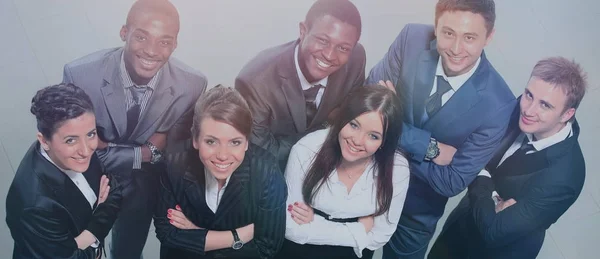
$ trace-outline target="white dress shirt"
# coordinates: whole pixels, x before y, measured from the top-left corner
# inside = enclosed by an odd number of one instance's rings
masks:
[[[329,221],[320,216],[316,215],[311,223],[299,225],[291,218],[291,214],[287,213],[285,238],[299,244],[329,245],[353,247],[357,256],[362,258],[362,249],[376,250],[387,243],[396,229],[403,207],[409,183],[409,169],[407,160],[401,154],[396,154],[393,172],[393,196],[389,212],[374,218],[374,225],[371,231],[366,233],[364,225],[358,222],[340,223]],[[351,218],[371,215],[375,213],[377,204],[375,182],[376,169],[373,162],[370,162],[349,193],[345,184],[339,180],[337,171],[332,172],[326,182],[315,196],[312,207],[320,210],[336,218]],[[314,158],[324,142],[329,131],[329,127],[309,134],[292,147],[285,173],[288,190],[287,205],[296,202],[303,202],[302,191],[302,184]]]
[[[217,209],[222,197],[225,190],[231,177],[231,175],[227,178],[225,183],[219,191],[218,185],[218,181],[209,171],[205,169],[205,190],[206,188],[205,195],[206,203],[213,213],[216,213]]]
[[[317,108],[319,107],[324,91],[328,81],[328,77],[326,77],[317,82],[313,83],[308,82],[308,81],[302,72],[299,65],[298,58],[298,50],[299,46],[297,45],[296,44],[294,55],[294,60],[297,73],[301,84],[302,90],[306,90],[316,85],[321,84],[323,87],[319,89],[315,99],[315,103]]]
[[[535,152],[540,151],[546,148],[562,141],[567,138],[572,136],[572,123],[567,121],[567,124],[559,131],[551,136],[540,140],[532,141],[533,137],[531,133],[521,133],[507,150],[500,161],[499,166],[509,157],[513,154],[520,148],[525,137],[527,137],[529,141],[528,144],[532,144],[535,149],[527,152],[526,154],[534,153]],[[491,177],[490,173],[484,169],[479,173],[479,176],[484,176]]]
[[[61,168],[54,163],[45,150],[41,148],[40,151],[43,157],[56,166],[60,170],[68,176],[71,180],[77,187],[84,196],[90,205],[92,210],[97,200],[97,197],[93,190],[85,178],[82,173],[80,173],[70,170],[66,170]]]

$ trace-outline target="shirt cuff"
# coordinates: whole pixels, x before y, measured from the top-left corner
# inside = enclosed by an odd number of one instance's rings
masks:
[[[353,248],[356,255],[360,258],[362,258],[362,250],[366,248],[369,242],[368,236],[364,226],[362,223],[358,222],[355,222],[351,223],[347,223],[345,224],[348,228],[352,234],[355,240],[356,244]]]
[[[482,169],[478,175],[479,176],[484,176],[490,178],[491,178],[491,175],[487,170],[483,169],[483,171]]]
[[[95,249],[99,247],[100,243],[98,239],[96,237],[96,241],[92,244],[90,246]]]
[[[134,152],[134,158],[133,165],[133,169],[141,169],[142,159],[141,146],[135,146],[134,148],[133,146]]]

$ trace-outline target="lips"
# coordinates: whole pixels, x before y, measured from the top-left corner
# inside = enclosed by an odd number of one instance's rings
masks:
[[[139,57],[138,56],[138,61],[139,59],[140,63],[144,69],[151,70],[157,67],[160,63],[160,61],[156,60],[147,59]]]
[[[322,69],[327,69],[333,66],[332,65],[332,64],[327,63],[327,62],[322,60],[318,58],[315,58],[317,66]]]
[[[446,54],[448,58],[449,61],[455,64],[459,64],[463,62],[466,58],[467,57],[459,57],[447,54]]]
[[[89,157],[83,158],[77,158],[71,157],[71,159],[72,159],[78,164],[87,164],[89,160]]]
[[[521,114],[521,122],[526,125],[530,125],[534,123],[535,123],[535,121],[525,118],[527,117]]]
[[[226,163],[219,163],[212,161],[211,162],[218,170],[223,171],[227,170],[233,163],[234,162]]]
[[[347,140],[346,139],[346,143],[349,151],[354,154],[361,152],[362,150],[355,147]]]

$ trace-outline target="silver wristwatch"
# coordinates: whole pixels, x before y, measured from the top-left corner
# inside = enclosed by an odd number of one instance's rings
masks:
[[[151,153],[151,157],[150,162],[151,164],[155,164],[161,161],[163,156],[162,151],[159,150],[155,145],[148,141],[146,141],[145,145],[148,147]]]

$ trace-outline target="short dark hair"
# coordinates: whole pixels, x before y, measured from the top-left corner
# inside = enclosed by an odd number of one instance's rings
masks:
[[[569,60],[563,57],[551,57],[538,61],[531,74],[531,77],[535,77],[562,89],[567,97],[567,101],[565,107],[565,111],[570,108],[574,108],[577,109],[586,92],[587,84],[587,76],[579,64],[574,61]]]
[[[343,127],[351,121],[364,113],[377,112],[381,114],[383,123],[383,137],[381,146],[373,155],[377,176],[375,180],[377,203],[377,209],[374,215],[381,215],[389,211],[393,193],[393,171],[395,155],[400,152],[397,145],[402,129],[403,113],[402,104],[399,97],[393,92],[385,87],[378,85],[372,85],[361,87],[355,87],[350,91],[345,99],[336,110],[336,114],[332,118],[332,124],[326,139],[311,165],[303,183],[302,192],[304,201],[310,205],[318,191],[322,187],[326,180],[342,160],[342,155],[338,136]]]
[[[437,25],[438,20],[443,13],[450,11],[467,11],[471,12],[475,14],[480,14],[484,19],[488,37],[494,28],[496,16],[495,11],[495,5],[494,0],[439,0],[436,5],[435,16],[435,24]]]
[[[94,109],[90,98],[82,89],[72,84],[59,84],[46,87],[37,91],[31,102],[30,112],[36,117],[38,131],[47,139],[51,139],[56,130],[62,126],[65,121],[76,118],[85,113],[93,113]]]
[[[359,37],[360,38],[362,27],[361,18],[360,14],[358,10],[354,4],[348,0],[317,0],[311,7],[305,17],[305,22],[308,28],[312,28],[311,27],[314,21],[326,15],[330,15],[338,19],[343,22],[351,25],[357,29]]]
[[[192,127],[191,132],[194,139],[198,137],[200,130],[200,124],[204,118],[211,118],[217,121],[225,123],[230,125],[245,136],[249,138],[252,128],[252,118],[250,108],[245,100],[238,91],[232,88],[226,87],[219,84],[202,95],[197,101],[195,105]]]

